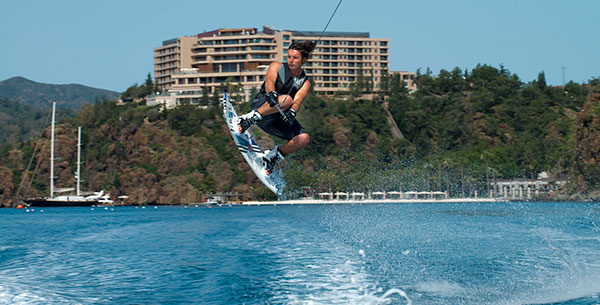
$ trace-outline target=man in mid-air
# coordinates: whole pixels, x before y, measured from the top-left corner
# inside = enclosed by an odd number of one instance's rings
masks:
[[[275,147],[264,154],[263,161],[267,174],[271,174],[279,161],[283,160],[285,156],[306,146],[309,142],[309,135],[295,118],[303,101],[309,92],[311,85],[302,67],[306,62],[317,43],[310,41],[294,42],[288,47],[287,62],[272,62],[268,69],[266,77],[259,92],[251,104],[251,111],[239,117],[238,122],[238,132],[243,133],[255,123],[268,134],[288,140],[285,144]],[[278,111],[277,105],[284,111],[283,115]]]

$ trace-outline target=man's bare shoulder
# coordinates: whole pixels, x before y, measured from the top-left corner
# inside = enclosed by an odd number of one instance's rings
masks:
[[[274,69],[279,70],[280,66],[281,68],[282,63],[280,62],[274,61],[276,62],[272,62],[269,66],[269,70]]]

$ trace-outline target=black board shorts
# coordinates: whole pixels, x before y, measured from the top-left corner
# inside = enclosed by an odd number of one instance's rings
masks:
[[[276,114],[265,115],[260,121],[256,123],[260,128],[270,135],[288,140],[290,140],[296,136],[303,133],[307,133],[306,131],[296,119],[291,126],[285,123],[280,113],[274,113]],[[256,110],[266,102],[266,95],[258,94],[251,104],[251,109]]]

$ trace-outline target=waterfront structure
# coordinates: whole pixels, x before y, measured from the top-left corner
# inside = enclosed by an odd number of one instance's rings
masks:
[[[194,103],[200,103],[202,95],[211,95],[223,91],[226,83],[231,96],[240,96],[237,100],[248,100],[252,91],[260,87],[264,79],[269,64],[274,61],[284,61],[289,46],[293,40],[318,40],[320,32],[288,30],[277,30],[266,25],[260,32],[255,28],[221,29],[201,33],[195,36],[181,37],[165,41],[162,46],[154,49],[154,68],[156,84],[163,92],[162,96],[150,97],[156,101],[167,98],[175,105],[185,100]],[[313,89],[317,94],[330,95],[346,92],[361,78],[374,91],[379,91],[382,76],[400,73],[408,88],[412,90],[414,73],[389,71],[389,38],[371,38],[369,32],[326,32],[304,68],[308,76],[312,79]]]
[[[448,199],[450,195],[446,192],[436,191],[422,191],[418,192],[414,191],[400,192],[402,191],[376,192],[367,192],[366,194],[362,192],[351,192],[353,193],[339,192],[322,192],[317,194],[320,200],[360,200],[358,201],[367,200],[408,200],[415,199],[413,200],[422,199]]]
[[[490,183],[492,189],[490,193],[490,197],[492,196],[511,199],[534,199],[547,194],[551,191],[555,191],[568,182],[564,179],[551,179],[546,172],[541,172],[535,180],[522,178],[518,179],[504,180],[498,180]]]

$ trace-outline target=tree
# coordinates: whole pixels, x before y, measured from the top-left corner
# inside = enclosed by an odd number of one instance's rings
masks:
[[[539,89],[544,90],[547,86],[546,80],[545,79],[545,75],[544,71],[543,71],[539,73],[537,79],[537,83],[536,83]]]
[[[202,91],[201,104],[204,105],[208,106],[210,102],[209,91],[208,87],[203,87]]]
[[[136,83],[128,88],[126,91],[121,94],[121,98],[126,99],[133,99],[144,98],[151,95],[155,92],[155,88],[154,83],[151,76],[151,73],[149,72],[145,81],[143,85],[139,85]]]
[[[258,93],[258,89],[256,87],[253,87],[250,89],[249,98],[250,103],[255,97]]]
[[[225,93],[226,92],[230,94],[236,93],[235,92],[235,88],[234,90],[231,80],[232,82],[232,78],[231,77],[227,77],[224,84],[225,89]]]
[[[403,80],[402,81],[402,76],[397,73],[392,75],[390,79],[388,81],[389,83],[389,87],[392,95],[397,94],[404,94],[408,92],[408,91]]]
[[[354,82],[350,85],[350,94],[354,97],[358,97],[362,94],[364,93],[367,88],[367,81],[364,75],[364,71],[363,70],[362,65],[359,64],[358,74],[357,75]]]
[[[380,78],[380,93],[383,95],[389,95],[390,93],[390,75],[389,75],[387,70],[383,70],[382,74]]]
[[[211,101],[212,106],[218,106],[221,100],[221,94],[217,88],[215,88],[215,89],[212,96]]]
[[[154,89],[154,83],[152,79],[151,73],[149,72],[147,76],[146,80],[143,86],[144,86],[144,92],[145,96],[147,96],[153,94],[155,90]]]

